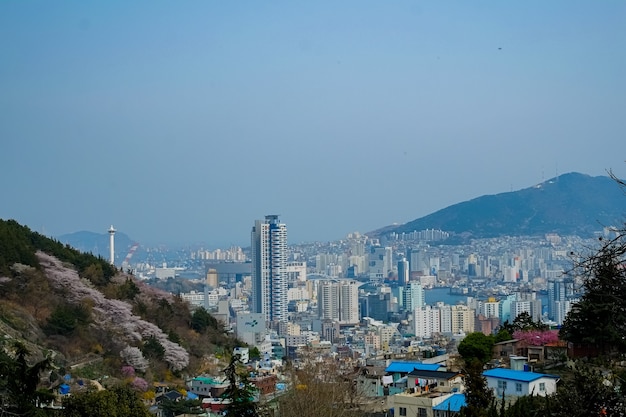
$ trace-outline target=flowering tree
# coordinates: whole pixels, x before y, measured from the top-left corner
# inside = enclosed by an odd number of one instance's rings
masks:
[[[132,366],[128,365],[124,365],[126,366],[122,366],[121,371],[122,375],[127,378],[130,378],[135,376],[135,370]]]
[[[128,346],[120,352],[120,355],[126,363],[130,365],[133,368],[143,372],[148,368],[148,361],[144,358],[140,348]]]
[[[142,378],[138,377],[135,377],[131,383],[131,387],[137,391],[142,392],[146,392],[148,388],[148,382]]]
[[[60,289],[68,290],[68,301],[74,303],[80,303],[87,299],[93,300],[93,313],[99,317],[95,322],[101,329],[113,324],[123,332],[122,340],[130,344],[135,344],[152,337],[157,340],[164,349],[163,359],[173,371],[183,370],[189,363],[189,353],[177,343],[172,342],[164,332],[155,324],[148,322],[133,314],[131,305],[124,301],[113,299],[108,299],[99,291],[93,288],[89,281],[81,279],[76,271],[66,267],[54,257],[39,251],[37,257],[52,285]],[[126,362],[130,365],[134,365],[135,369],[143,371],[148,367],[146,362],[144,370],[130,362]],[[144,366],[143,362],[139,359],[138,366]],[[136,352],[130,356],[136,358]]]
[[[556,331],[544,330],[546,331],[538,330],[527,330],[529,331],[518,330],[513,333],[513,338],[522,341],[524,344],[532,346],[544,346],[547,344],[554,343],[558,341],[558,332]]]

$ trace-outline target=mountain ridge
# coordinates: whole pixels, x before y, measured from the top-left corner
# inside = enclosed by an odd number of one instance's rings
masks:
[[[626,213],[624,205],[624,192],[614,180],[608,176],[593,176],[575,172],[571,172],[547,180],[538,184],[520,190],[482,196],[452,205],[425,216],[399,225],[387,226],[371,232],[372,236],[381,236],[391,233],[408,233],[416,230],[437,229],[478,238],[556,233],[589,236],[605,227],[621,223]]]

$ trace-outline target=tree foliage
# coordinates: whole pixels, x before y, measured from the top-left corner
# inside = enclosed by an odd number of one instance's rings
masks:
[[[69,417],[98,416],[123,417],[129,416],[146,417],[151,415],[136,392],[130,387],[126,385],[119,385],[109,390],[97,391],[87,391],[76,394],[70,397],[66,397],[63,402],[64,410],[63,415]]]
[[[91,320],[91,315],[89,310],[86,306],[81,304],[77,305],[64,303],[56,307],[49,318],[44,330],[49,335],[57,334],[66,336],[72,334],[76,328],[89,324]]]
[[[217,320],[203,307],[199,307],[195,309],[192,315],[190,325],[191,328],[199,333],[203,333],[210,327],[214,328],[218,326]]]
[[[547,344],[554,343],[558,341],[558,333],[555,331],[527,330],[529,331],[516,331],[513,335],[514,339],[517,339],[521,341],[526,345],[535,346],[543,346]]]
[[[501,327],[501,328],[507,331],[512,335],[517,331],[534,331],[532,330],[544,331],[549,329],[549,326],[538,321],[534,321],[528,312],[524,311],[519,314],[510,324],[508,320],[506,320]]]
[[[225,410],[227,415],[241,417],[258,417],[257,406],[255,399],[256,389],[249,381],[247,377],[247,371],[239,368],[241,367],[240,355],[233,355],[229,363],[228,367],[223,370],[229,383],[228,387],[221,396],[230,400]]]
[[[467,364],[471,363],[475,358],[483,364],[489,361],[492,357],[492,352],[494,344],[494,338],[491,336],[487,336],[480,332],[474,332],[468,334],[459,344],[458,351],[465,362]]]
[[[27,227],[21,225],[14,220],[0,220],[0,274],[4,273],[10,276],[11,272],[10,268],[15,262],[39,268],[39,264],[35,254],[38,250],[54,256],[64,262],[71,263],[77,267],[79,273],[84,274],[91,266],[91,272],[95,269],[101,271],[100,282],[94,284],[98,285],[108,283],[116,273],[116,268],[103,258],[77,251],[68,245],[64,245],[60,242],[32,231]]]
[[[40,402],[48,402],[54,397],[50,391],[40,387],[40,375],[51,367],[51,358],[46,358],[32,365],[28,363],[29,350],[21,342],[14,342],[13,349],[15,350],[14,357],[6,353],[4,349],[0,349],[0,382],[0,406],[3,414],[30,416],[41,415],[41,410],[36,406]]]
[[[615,230],[612,238],[600,238],[597,251],[575,262],[575,266],[570,273],[578,275],[584,278],[583,287],[584,293],[567,316],[560,331],[560,337],[570,342],[597,346],[607,354],[618,353],[626,353],[626,283],[625,255],[626,251],[626,225],[620,230]]]
[[[466,401],[466,406],[461,409],[460,413],[461,417],[487,417],[494,413],[495,407],[494,402],[495,398],[492,390],[487,387],[487,383],[485,378],[482,374],[483,370],[483,362],[476,358],[467,361],[464,371],[464,377]]]

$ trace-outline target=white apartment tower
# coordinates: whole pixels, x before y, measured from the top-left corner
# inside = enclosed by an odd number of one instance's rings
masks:
[[[441,312],[440,308],[434,308],[430,306],[415,307],[414,314],[414,334],[419,337],[426,338],[432,337],[433,333],[441,333]]]
[[[359,321],[359,307],[358,292],[359,282],[351,280],[330,280],[319,282],[318,291],[318,304],[319,316],[321,320],[329,319],[337,322],[341,324],[357,324]]]
[[[267,215],[264,220],[257,220],[251,232],[252,266],[252,312],[263,314],[268,322],[284,322],[288,320],[287,309],[288,302],[287,287],[287,230],[286,225],[280,222],[277,215]]]

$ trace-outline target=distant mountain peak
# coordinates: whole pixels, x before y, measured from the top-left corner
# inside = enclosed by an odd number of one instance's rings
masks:
[[[477,237],[484,237],[534,235],[549,233],[570,234],[589,236],[607,226],[623,223],[626,212],[626,198],[617,183],[608,176],[593,176],[575,172],[560,175],[524,189],[479,197],[447,207],[424,217],[396,226],[388,226],[372,233],[378,236],[394,232],[399,233],[428,229],[440,229],[445,231]]]

